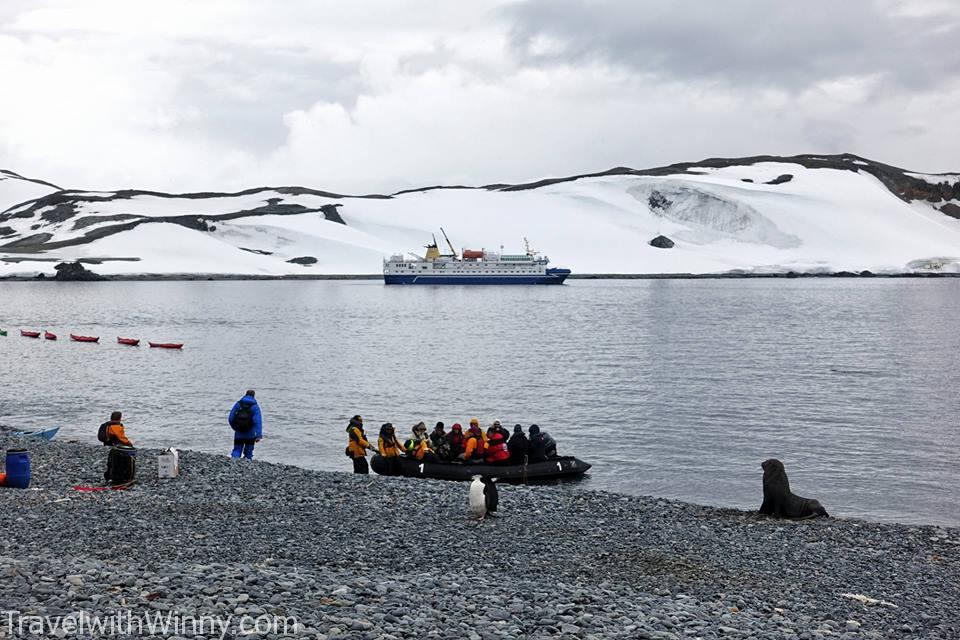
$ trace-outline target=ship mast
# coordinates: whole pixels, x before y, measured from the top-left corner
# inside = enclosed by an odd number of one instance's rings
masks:
[[[456,257],[457,253],[455,249],[444,230],[441,226],[440,229],[443,236],[450,250],[453,257]]]

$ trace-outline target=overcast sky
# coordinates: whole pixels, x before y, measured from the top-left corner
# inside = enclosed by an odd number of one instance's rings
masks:
[[[511,0],[432,1],[418,0],[163,0],[0,0],[0,166],[70,187],[96,189],[128,187],[183,190],[294,184],[351,192],[375,192],[436,184],[507,182],[603,170],[615,166],[647,167],[714,156],[851,152],[920,171],[960,171],[960,0]]]

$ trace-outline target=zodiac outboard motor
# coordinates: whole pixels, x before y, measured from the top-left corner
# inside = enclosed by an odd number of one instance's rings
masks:
[[[136,450],[134,447],[121,445],[111,447],[108,455],[107,468],[105,474],[105,479],[107,483],[114,486],[131,484],[135,478],[136,456]]]

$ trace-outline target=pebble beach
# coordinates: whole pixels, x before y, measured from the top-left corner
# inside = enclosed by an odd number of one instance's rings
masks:
[[[556,486],[500,486],[500,516],[478,521],[467,516],[467,484],[325,472],[183,451],[180,478],[157,479],[156,450],[139,450],[137,484],[125,491],[77,491],[73,486],[101,484],[107,449],[80,442],[29,442],[33,476],[30,490],[0,489],[0,638],[47,634],[56,637],[97,637],[95,632],[64,627],[63,620],[171,620],[171,627],[127,630],[130,636],[213,638],[502,638],[960,638],[960,529],[886,524],[832,518],[795,522],[770,519],[753,513],[658,499],[584,490],[574,483]],[[224,625],[204,628],[176,622],[206,617]],[[24,442],[0,438],[3,450]]]

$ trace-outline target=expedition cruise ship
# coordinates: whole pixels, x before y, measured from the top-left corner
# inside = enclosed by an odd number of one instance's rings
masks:
[[[549,260],[546,256],[540,257],[529,246],[525,238],[525,254],[508,254],[479,250],[464,249],[459,256],[441,227],[444,237],[450,250],[449,254],[440,254],[435,237],[431,244],[426,245],[427,255],[408,257],[398,253],[383,261],[384,284],[414,284],[425,285],[448,284],[562,284],[571,272],[568,268],[548,268]]]

